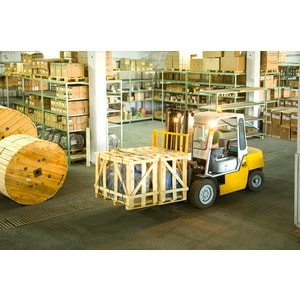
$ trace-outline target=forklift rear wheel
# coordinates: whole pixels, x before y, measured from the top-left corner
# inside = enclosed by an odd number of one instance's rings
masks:
[[[189,195],[189,199],[192,204],[197,207],[201,209],[207,208],[211,206],[214,202],[216,198],[217,194],[217,186],[214,180],[210,179],[201,179],[203,180],[198,180],[194,181],[190,187]]]
[[[263,187],[264,177],[264,175],[262,171],[260,170],[252,170],[249,175],[248,182],[247,186],[250,191],[255,191],[253,192],[261,191]]]

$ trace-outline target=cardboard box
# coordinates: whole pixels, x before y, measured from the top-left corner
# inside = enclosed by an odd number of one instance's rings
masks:
[[[281,97],[284,98],[289,98],[290,96],[290,88],[284,87],[281,89]]]
[[[279,51],[261,51],[261,61],[263,64],[266,63],[270,62],[274,62],[278,63],[279,57]]]
[[[271,74],[269,75],[264,75],[260,76],[260,85],[261,87],[270,88],[276,88],[277,86],[277,82],[278,84],[277,78],[273,77],[275,76]]]
[[[298,132],[297,128],[298,130],[297,126],[291,126],[291,137],[290,135],[292,141],[293,140],[297,140],[297,130]]]
[[[291,114],[291,119],[290,123],[291,121],[291,126],[297,126],[298,122],[298,112],[296,111],[292,111]]]
[[[236,57],[245,56],[246,52],[245,54],[245,51],[223,51],[223,57]]]
[[[271,113],[271,120],[272,124],[276,125],[280,125],[281,123],[281,118],[282,112],[277,110],[273,110]]]
[[[61,77],[72,78],[79,78],[84,77],[84,65],[79,63],[61,63]]]
[[[203,71],[219,71],[220,69],[220,58],[203,58]]]
[[[134,92],[134,99],[135,101],[140,100],[144,100],[144,92]]]
[[[281,125],[280,128],[280,137],[281,139],[290,140],[290,133],[291,127],[286,125]]]
[[[281,126],[280,124],[276,124],[272,123],[272,127],[271,132],[272,137],[276,137],[280,138],[280,126]]]
[[[203,59],[201,58],[194,58],[190,60],[190,71],[195,72],[202,72],[203,70]]]
[[[229,57],[221,57],[221,70],[225,72],[227,71],[234,72],[245,72],[246,68],[246,60],[244,56],[236,57],[232,56],[234,57],[227,56]]]
[[[299,97],[299,90],[297,89],[290,89],[290,97],[296,97],[294,98]]]
[[[219,58],[223,56],[223,51],[204,51],[202,52],[203,58]]]
[[[291,124],[291,111],[287,110],[286,111],[282,111],[281,116],[281,125],[283,125],[290,126]]]
[[[270,91],[271,95],[271,99],[274,100],[278,100],[276,99],[280,98],[280,93],[278,88],[271,88]]]

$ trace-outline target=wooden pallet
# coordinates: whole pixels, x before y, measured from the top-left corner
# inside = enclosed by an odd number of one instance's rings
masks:
[[[65,77],[53,76],[49,76],[48,79],[51,80],[59,81],[70,82],[83,82],[87,81],[87,78],[85,77]]]
[[[48,79],[49,77],[49,75],[41,74],[32,74],[32,78],[44,79]]]

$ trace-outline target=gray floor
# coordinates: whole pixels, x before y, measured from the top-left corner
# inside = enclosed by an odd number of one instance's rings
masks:
[[[268,137],[264,139],[251,139],[249,145],[259,147],[264,151],[265,163],[265,188],[259,193],[242,191],[221,197],[212,207],[206,210],[200,210],[187,203],[179,203],[131,211],[126,211],[122,205],[115,206],[110,202],[94,196],[94,166],[87,168],[84,163],[75,163],[70,166],[65,184],[51,200],[32,206],[21,206],[0,194],[0,249],[7,249],[122,249],[155,249],[168,250],[179,249],[183,250],[204,249],[208,250],[217,249],[253,250],[300,249],[300,237],[294,225],[294,160],[297,142]],[[151,145],[151,133],[153,129],[162,129],[164,124],[158,121],[146,121],[124,125],[124,147],[135,147]]]

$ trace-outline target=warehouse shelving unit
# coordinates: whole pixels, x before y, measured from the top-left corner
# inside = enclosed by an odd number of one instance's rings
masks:
[[[210,101],[206,94],[201,93],[204,91],[218,88],[219,89],[245,87],[245,73],[239,72],[205,72],[183,71],[166,71],[162,70],[157,72],[156,80],[155,105],[155,119],[163,119],[164,113],[167,107],[182,109],[199,109],[203,106],[208,105]]]
[[[123,118],[123,123],[130,123],[138,121],[149,120],[153,120],[153,109],[154,87],[154,81],[156,73],[155,71],[116,71],[115,75],[117,79],[122,81],[122,100],[124,108],[127,112],[127,118]]]
[[[245,116],[246,125],[247,129],[247,137],[260,136],[265,136],[265,120],[266,118],[265,113],[266,107],[265,92],[265,88],[260,88],[243,87],[239,88],[233,88],[210,90],[205,91],[201,92],[202,95],[207,97],[208,101],[206,105],[199,107],[200,110],[208,110],[230,112],[239,113],[243,113]],[[259,93],[259,100],[253,100],[254,93]]]
[[[300,68],[299,70],[300,64],[296,63],[282,63],[278,65],[281,80],[280,81],[280,85],[284,87],[296,88],[297,90],[299,87],[299,80]]]
[[[76,161],[86,159],[86,130],[88,126],[89,107],[88,106],[88,82],[82,81],[71,81],[73,82],[51,80],[44,78],[35,78],[20,76],[6,75],[7,103],[8,106],[22,112],[30,118],[37,126],[39,133],[39,138],[50,140],[58,144],[65,150],[69,163]],[[13,77],[19,82],[17,87],[8,84]]]
[[[20,98],[21,96],[21,92],[18,88],[18,80],[17,78],[3,75],[0,75],[0,105],[7,106],[9,106],[9,103],[10,99],[15,98]]]
[[[122,147],[123,143],[123,122],[124,116],[126,113],[126,120],[127,118],[127,108],[124,112],[124,107],[122,99],[123,98],[122,93],[122,80],[107,80],[106,83],[107,107],[107,115],[108,137],[108,142],[109,148],[117,148],[118,146]],[[113,133],[116,136],[118,140],[112,138],[110,142],[110,138]]]

